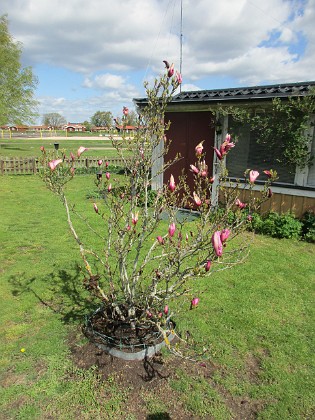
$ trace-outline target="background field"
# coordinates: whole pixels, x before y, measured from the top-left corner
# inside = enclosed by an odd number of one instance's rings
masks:
[[[71,152],[75,153],[80,146],[85,146],[89,150],[85,152],[85,156],[98,157],[112,157],[117,156],[117,152],[113,146],[111,140],[107,137],[95,137],[77,136],[79,137],[57,138],[40,138],[36,139],[22,138],[0,139],[0,157],[36,157],[40,155],[40,147],[43,146],[48,150],[54,150],[54,143],[58,143],[60,150],[64,149],[67,155]],[[119,141],[119,137],[115,138]]]
[[[210,418],[219,419],[310,419],[315,417],[314,332],[314,266],[315,248],[312,244],[289,240],[278,240],[260,236],[255,237],[248,261],[231,271],[224,271],[199,283],[197,289],[200,299],[200,306],[192,312],[188,309],[176,318],[178,331],[195,343],[208,350],[198,363],[189,362],[164,353],[161,364],[167,375],[142,379],[138,365],[130,364],[104,377],[102,362],[96,362],[88,368],[78,363],[77,356],[85,353],[89,345],[79,329],[88,310],[82,304],[83,288],[77,249],[69,234],[62,205],[44,186],[37,176],[0,176],[0,241],[0,279],[1,307],[0,318],[1,350],[0,378],[2,389],[0,397],[0,419],[99,419],[103,418],[124,419]],[[70,197],[79,199],[80,209],[91,209],[92,201],[86,198],[94,189],[93,176],[77,176],[69,186]],[[42,144],[34,142],[32,147]]]

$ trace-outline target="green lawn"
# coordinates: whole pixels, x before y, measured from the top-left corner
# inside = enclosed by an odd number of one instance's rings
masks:
[[[0,291],[1,297],[0,328],[1,334],[0,349],[1,353],[0,378],[2,388],[0,396],[0,417],[4,419],[142,419],[184,418],[177,413],[185,413],[186,418],[224,419],[245,418],[246,413],[257,419],[310,419],[315,417],[314,326],[314,270],[315,248],[313,244],[255,236],[248,261],[230,271],[226,270],[200,283],[197,293],[200,297],[199,307],[176,318],[178,331],[191,331],[194,340],[208,349],[204,363],[189,364],[166,354],[165,359],[173,368],[169,377],[164,380],[155,380],[135,394],[132,384],[124,388],[114,375],[105,380],[100,379],[96,366],[86,370],[75,365],[71,358],[67,338],[71,334],[77,334],[77,349],[87,345],[84,337],[77,332],[86,312],[79,298],[82,294],[80,273],[77,266],[80,262],[74,242],[70,236],[61,203],[50,193],[37,176],[1,176],[0,181],[0,240]],[[70,193],[82,198],[80,206],[90,206],[85,197],[93,188],[93,177],[79,175],[70,185]]]
[[[50,138],[36,139],[24,138],[0,139],[0,159],[3,157],[36,157],[40,155],[40,147],[43,146],[48,150],[54,150],[54,143],[59,143],[59,148],[64,150],[68,155],[71,151],[75,153],[80,146],[86,146],[88,149],[83,156],[100,157],[100,158],[107,157],[117,157],[117,151],[113,148],[112,141],[108,138],[104,137],[83,139],[74,139],[70,137],[66,138],[61,138],[55,139]]]

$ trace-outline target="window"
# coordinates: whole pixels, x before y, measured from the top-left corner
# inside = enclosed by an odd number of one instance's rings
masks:
[[[229,172],[229,176],[233,178],[243,178],[244,170],[249,169],[258,170],[261,174],[264,170],[268,170],[272,169],[277,171],[278,178],[277,182],[283,184],[290,184],[294,185],[295,173],[295,168],[289,167],[276,161],[278,157],[270,150],[265,145],[257,143],[255,133],[251,131],[249,125],[237,123],[229,116],[229,131],[232,135],[232,137],[236,143],[236,147],[227,155],[226,164]]]

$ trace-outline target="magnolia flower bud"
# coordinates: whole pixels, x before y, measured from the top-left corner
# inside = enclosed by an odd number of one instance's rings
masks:
[[[194,306],[195,308],[199,303],[199,298],[196,297],[192,299],[191,304],[191,310]]]
[[[77,152],[77,156],[80,157],[81,154],[87,150],[88,149],[82,146],[80,147],[79,148]]]

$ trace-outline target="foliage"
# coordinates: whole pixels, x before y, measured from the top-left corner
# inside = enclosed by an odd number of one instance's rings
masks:
[[[313,89],[308,94],[302,97],[298,96],[291,96],[286,100],[279,98],[273,98],[271,105],[264,108],[258,107],[255,108],[251,107],[242,108],[235,106],[221,107],[215,111],[220,115],[230,115],[237,122],[241,124],[249,124],[250,128],[254,132],[258,142],[265,146],[272,156],[276,157],[277,161],[294,170],[296,166],[303,168],[311,163],[313,157],[310,152],[310,146],[311,139],[307,131],[309,127],[311,117],[315,112],[315,93]]]
[[[44,125],[56,129],[60,128],[68,122],[66,120],[61,114],[57,113],[46,113],[48,114],[44,114],[43,117],[42,121]]]
[[[91,124],[92,126],[101,127],[108,127],[108,128],[112,127],[113,123],[113,116],[111,112],[109,111],[98,111],[94,113],[94,114],[91,118]]]
[[[315,243],[315,213],[311,211],[306,211],[301,220],[302,224],[302,238],[308,242],[312,242]]]
[[[289,213],[284,214],[280,214],[273,212],[271,212],[266,215],[262,216],[256,213],[252,215],[252,219],[250,228],[257,233],[263,234],[277,238],[281,238],[300,239],[302,230],[302,222],[295,218],[293,214]]]
[[[22,51],[21,44],[14,41],[13,37],[9,34],[7,16],[0,16],[0,125],[11,124],[20,124],[32,121],[37,115],[36,111],[37,101],[34,100],[34,90],[37,84],[37,80],[33,74],[30,67],[22,68],[20,63]]]
[[[155,80],[151,88],[146,82],[147,102],[141,111],[140,128],[132,139],[128,137],[112,141],[124,163],[124,176],[115,177],[100,163],[105,171],[96,181],[103,198],[90,207],[99,224],[90,220],[87,224],[91,232],[91,237],[83,239],[77,232],[74,216],[78,215],[78,210],[67,201],[65,185],[74,178],[74,154],[67,157],[62,153],[53,159],[43,148],[42,177],[50,189],[58,195],[65,207],[71,232],[79,246],[86,270],[85,287],[107,307],[111,309],[113,319],[129,322],[133,328],[143,321],[163,329],[171,313],[169,306],[179,299],[188,299],[187,308],[197,305],[199,300],[194,296],[195,290],[190,280],[212,275],[215,272],[232,267],[246,259],[249,241],[241,242],[236,238],[245,229],[248,222],[240,208],[232,222],[229,216],[231,211],[239,201],[240,184],[231,191],[223,158],[235,146],[228,134],[216,150],[219,170],[216,175],[219,189],[224,197],[224,207],[221,212],[215,212],[211,200],[217,187],[205,163],[205,151],[202,142],[195,147],[196,161],[191,163],[190,169],[175,180],[173,176],[153,194],[151,188],[153,178],[164,173],[175,161],[164,162],[155,174],[151,171],[161,157],[166,155],[170,144],[165,135],[169,125],[163,121],[166,108],[181,80],[177,73],[173,74],[168,67],[166,73]],[[269,186],[276,174],[269,171],[270,176],[262,188],[261,196],[246,204],[251,211],[257,211],[262,202],[269,198]],[[248,175],[243,187],[252,191],[259,172],[247,169]],[[188,175],[193,179],[193,190],[189,189],[187,182]],[[86,150],[82,145],[77,152],[78,156]],[[195,220],[191,220],[192,210],[197,210]],[[123,123],[128,112],[124,107]],[[79,218],[88,221],[86,215]],[[179,210],[185,208],[185,213]],[[126,158],[127,151],[130,157]]]

